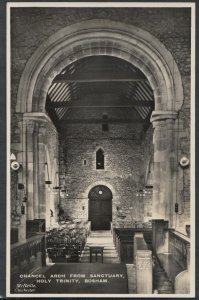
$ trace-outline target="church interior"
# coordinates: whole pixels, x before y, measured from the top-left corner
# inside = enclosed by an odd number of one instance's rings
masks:
[[[191,106],[191,8],[120,8],[12,7],[10,11],[11,31],[11,93],[10,206],[10,256],[11,260],[10,281],[11,293],[21,293],[16,283],[25,282],[37,283],[33,293],[93,294],[97,293],[130,294],[190,294],[190,218],[191,196],[190,164]],[[52,281],[50,285],[37,278],[42,274],[46,278],[52,274],[62,274],[66,281]],[[90,274],[99,274],[96,282]],[[78,280],[70,274],[80,274]],[[27,274],[38,274],[32,278],[28,278]],[[115,274],[123,274],[120,281]],[[104,272],[109,274],[108,279],[103,277]]]

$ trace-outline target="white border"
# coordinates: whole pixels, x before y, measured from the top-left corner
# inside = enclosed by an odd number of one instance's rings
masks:
[[[56,297],[71,297],[82,298],[83,296],[89,298],[103,297],[110,298],[150,298],[190,298],[195,297],[195,3],[189,3],[185,2],[179,3],[162,2],[154,3],[138,2],[130,3],[126,2],[122,3],[118,2],[91,2],[93,3],[87,2],[84,3],[80,2],[70,2],[66,3],[60,2],[14,2],[16,3],[8,2],[6,11],[7,19],[7,27],[6,34],[7,38],[6,47],[6,51],[7,55],[6,60],[6,71],[7,87],[6,91],[7,127],[7,184],[6,188],[7,194],[6,207],[7,211],[6,236],[6,296],[9,297],[20,298],[18,297],[34,298],[43,297],[41,298]],[[191,251],[190,255],[191,259],[190,264],[190,281],[191,285],[190,294],[160,294],[150,294],[152,295],[141,294],[63,294],[10,294],[10,249],[11,249],[10,244],[10,112],[11,94],[11,78],[10,74],[11,68],[10,58],[11,54],[10,49],[11,38],[10,31],[10,9],[13,7],[56,7],[75,8],[79,7],[86,8],[86,7],[90,8],[94,7],[98,8],[102,7],[109,8],[107,7],[116,8],[129,8],[127,7],[145,8],[149,7],[154,8],[181,8],[179,7],[187,8],[191,8],[191,125],[191,143],[190,145],[191,155],[190,159],[191,163],[190,173],[191,179],[191,213],[190,218],[192,223],[191,230]]]
[[[162,8],[173,7],[179,8],[180,7],[195,7],[195,4],[193,3],[181,2],[183,3],[173,2],[174,3],[168,2],[156,2],[158,3],[152,2],[132,2],[134,3],[125,2],[121,3],[121,2],[92,2],[70,2],[66,3],[62,2],[47,2],[49,3],[43,2],[45,3],[39,2],[18,2],[16,3],[10,2],[6,4],[9,7],[64,7],[75,8],[80,7],[84,8],[88,7],[92,8],[93,7],[99,8],[98,7],[124,8],[133,7],[138,8],[153,7],[158,7]]]
[[[195,61],[195,51],[196,43],[195,45],[196,35],[195,27],[196,23],[196,16],[195,3],[194,5],[194,9],[192,5],[191,14],[191,95],[190,93],[191,99],[191,107],[190,114],[191,114],[190,118],[191,122],[190,127],[191,132],[190,145],[190,163],[191,161],[190,170],[190,177],[191,181],[190,188],[190,200],[191,198],[190,205],[191,205],[190,210],[191,237],[190,260],[190,292],[195,296],[195,282],[196,278],[195,271],[195,228],[196,225],[195,220],[195,200],[196,202],[195,193],[195,107],[196,103],[195,94],[195,72],[196,68]],[[192,277],[194,273],[194,279]]]
[[[11,200],[10,195],[10,162],[10,157],[11,143],[10,145],[11,139],[11,133],[10,128],[11,124],[10,113],[11,106],[10,108],[11,98],[11,78],[10,73],[11,69],[11,65],[10,38],[10,10],[7,5],[7,9],[6,13],[7,17],[6,32],[6,80],[7,84],[6,89],[6,101],[7,107],[6,105],[7,119],[7,134],[6,138],[7,142],[7,168],[6,172],[7,176],[6,187],[7,196],[6,203],[6,221],[7,219],[6,228],[6,296],[8,296],[8,291],[10,291],[10,262],[11,258],[10,251],[11,246],[10,239],[10,210],[11,212],[10,205]]]

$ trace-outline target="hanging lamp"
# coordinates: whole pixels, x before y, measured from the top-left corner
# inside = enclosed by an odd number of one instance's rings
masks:
[[[59,175],[57,171],[56,173],[56,185],[57,186],[53,187],[53,189],[58,190],[60,189],[59,182],[59,180],[58,175]]]

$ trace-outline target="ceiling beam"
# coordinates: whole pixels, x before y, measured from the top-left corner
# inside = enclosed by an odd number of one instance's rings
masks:
[[[154,101],[137,101],[127,100],[129,101],[129,105],[113,105],[115,104],[107,105],[83,105],[73,104],[67,105],[70,103],[66,101],[58,102],[52,102],[48,103],[48,107],[53,108],[67,107],[72,109],[87,108],[130,108],[138,106],[141,107],[153,107],[154,105]]]
[[[79,74],[79,73],[74,75],[72,74],[60,74],[55,77],[53,81],[53,84],[62,82],[66,83],[81,82],[79,83],[92,82],[123,82],[128,81],[126,82],[135,81],[147,81],[147,79],[142,73],[138,73],[138,72],[134,74],[133,73],[121,72],[121,71],[117,73],[109,72],[111,73],[94,73],[88,72],[90,73]]]
[[[114,123],[118,124],[123,123],[135,123],[137,124],[142,123],[146,120],[138,119],[139,118],[128,119],[117,119],[111,118],[113,119],[106,119],[108,120],[100,119],[67,119],[59,121],[60,127],[64,127],[68,124],[100,124],[107,123],[109,124]]]

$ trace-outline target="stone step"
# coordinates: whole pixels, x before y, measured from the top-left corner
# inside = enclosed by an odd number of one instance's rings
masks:
[[[106,257],[104,258],[103,259],[103,263],[111,263],[109,264],[116,263],[120,263],[120,262],[119,258],[114,258],[112,257],[108,258],[110,257]],[[81,263],[89,263],[90,261],[90,259],[86,257],[81,257],[80,260]],[[101,259],[100,257],[98,258],[96,263],[101,263]],[[93,258],[92,263],[95,263],[95,261]]]
[[[110,250],[112,249],[104,249],[103,252],[104,256],[107,255],[112,255],[113,254],[118,256],[118,254],[116,250],[114,249]],[[83,254],[87,255],[90,254],[90,249],[85,249],[82,251],[82,255]]]
[[[111,256],[107,256],[102,258],[105,260],[108,259],[119,260],[119,259],[116,255],[115,257]],[[87,260],[89,263],[90,259],[90,256],[81,256],[80,259],[83,260]],[[101,256],[99,256],[96,258],[100,260],[101,258]],[[95,256],[93,256],[93,261],[95,261]]]
[[[90,234],[93,235],[112,235],[111,230],[97,230],[95,231],[91,231]]]
[[[112,248],[106,249],[108,248],[104,248],[103,250],[104,254],[106,251],[106,253],[115,252],[117,253],[116,249]],[[88,252],[89,253],[90,252],[90,248],[84,248],[84,252]]]
[[[113,241],[109,239],[97,238],[87,238],[87,242],[90,243],[97,243],[95,242],[106,244],[113,244]]]
[[[87,242],[85,246],[81,256],[80,259],[81,262],[90,262],[90,247],[93,246],[100,246],[104,247],[103,252],[103,262],[106,263],[120,263],[120,260],[117,252],[114,245],[112,236],[111,231],[96,231],[91,233],[87,238]],[[99,254],[97,258],[97,262],[101,262],[101,258]],[[93,255],[92,262],[95,262],[95,255]]]
[[[114,254],[106,254],[108,255],[103,255],[104,258],[108,257],[113,258],[118,258],[118,255]],[[82,258],[86,258],[84,257],[89,258],[90,258],[90,255],[84,254],[84,252],[81,256]],[[95,255],[92,256],[95,257]],[[99,255],[98,256],[99,258]]]
[[[91,234],[93,233],[89,234],[89,237],[96,237],[103,238],[101,237],[106,238],[112,238],[112,234]]]
[[[105,251],[115,251],[115,247],[111,246],[112,247],[106,247],[105,245],[104,250]],[[88,247],[87,245],[85,249],[84,247],[84,251],[89,251],[90,249],[89,245]],[[91,246],[92,246],[92,245],[91,244]]]

